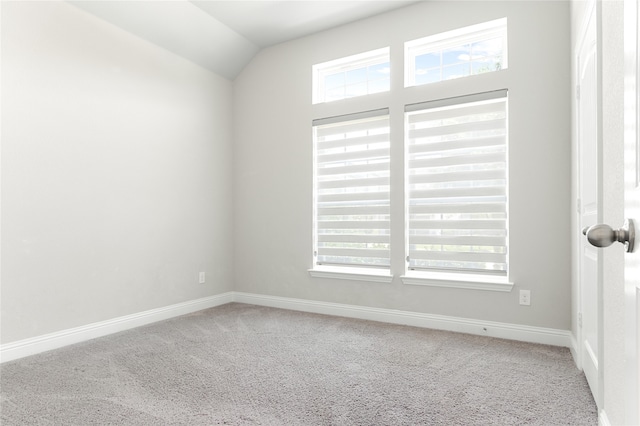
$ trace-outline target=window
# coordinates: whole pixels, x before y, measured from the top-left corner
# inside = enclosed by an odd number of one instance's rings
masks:
[[[408,269],[413,270],[443,271],[506,275],[507,267],[507,94],[506,90],[405,106],[407,178]]]
[[[507,68],[507,19],[501,19],[427,37],[405,43],[405,87],[415,86],[488,72],[496,71]]]
[[[315,163],[315,230],[314,253],[316,265],[379,268],[389,270],[390,264],[390,146],[388,109],[384,109],[313,121]]]
[[[390,96],[369,97],[353,102],[327,102],[382,91],[391,91],[390,47],[311,66],[314,84],[312,113],[314,185],[313,224],[313,265],[309,272],[314,277],[349,279],[389,283],[393,280],[392,265],[404,265],[400,278],[406,284],[510,291],[513,285],[508,279],[508,255],[507,90],[499,90],[503,74],[468,81],[473,90],[462,96],[411,104],[420,92],[435,99],[435,92],[428,90],[407,90],[396,84]],[[405,43],[406,84],[410,86],[507,68],[506,18]],[[391,193],[391,176],[399,178],[393,191],[404,191],[404,197]],[[392,157],[392,146],[400,157],[404,148],[404,158]],[[398,244],[391,247],[392,232]],[[443,85],[437,92],[442,93],[448,86]]]
[[[333,101],[375,93],[389,91],[390,87],[390,64],[389,47],[343,58],[319,64],[313,66],[313,78],[314,82],[313,99],[314,104]]]

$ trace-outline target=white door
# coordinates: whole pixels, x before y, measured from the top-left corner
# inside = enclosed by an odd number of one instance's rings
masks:
[[[593,1],[590,8],[586,13],[576,57],[578,80],[577,123],[579,162],[579,203],[580,229],[601,223],[602,216],[601,201],[602,197],[600,185],[601,179],[601,140],[600,136],[601,111],[599,95],[599,73],[597,31],[597,7]],[[579,272],[580,288],[580,310],[579,355],[581,364],[597,405],[601,408],[601,385],[599,365],[599,356],[601,352],[601,307],[600,303],[602,260],[597,249],[582,238],[580,242]]]
[[[640,73],[639,65],[640,55],[640,41],[639,32],[640,10],[636,0],[625,0],[624,42],[625,46],[624,133],[625,217],[632,220],[638,225],[640,218],[640,99],[639,93]],[[640,424],[640,300],[640,242],[636,236],[635,246],[633,252],[625,254],[625,322],[624,326],[625,342],[625,368],[628,374],[625,389],[625,424]]]

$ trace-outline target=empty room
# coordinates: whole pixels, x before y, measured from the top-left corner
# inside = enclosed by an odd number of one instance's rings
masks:
[[[636,0],[217,1],[213,0],[67,1],[0,1],[0,163],[0,424],[5,425],[597,425],[640,425],[640,243],[635,241],[640,219],[640,11]]]

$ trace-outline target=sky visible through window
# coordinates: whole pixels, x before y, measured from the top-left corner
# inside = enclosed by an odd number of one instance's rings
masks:
[[[470,43],[450,48],[416,56],[415,61],[415,83],[418,85],[468,76],[502,69],[502,38],[494,38],[494,39]]]
[[[507,68],[507,22],[506,18],[474,25],[410,41],[405,44],[405,87],[415,86],[501,70]]]

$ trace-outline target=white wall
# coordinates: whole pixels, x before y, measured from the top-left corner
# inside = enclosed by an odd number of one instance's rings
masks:
[[[63,2],[2,2],[2,344],[231,290],[565,329],[570,329],[570,245],[566,238],[570,223],[569,7],[566,2],[427,2],[263,50],[233,84]],[[416,102],[479,90],[509,88],[511,109],[510,156],[511,277],[517,286],[509,293],[402,285],[398,278],[403,264],[403,251],[394,249],[392,285],[310,278],[306,270],[311,267],[311,120],[327,111],[311,107],[311,66],[316,63],[383,46],[391,45],[394,70],[401,69],[403,41],[504,16],[509,17],[509,70],[407,91],[409,101]],[[337,108],[377,105],[391,107],[397,138],[405,99],[381,93],[363,100],[344,100]],[[402,173],[392,176],[395,204],[392,224],[394,247],[402,246]],[[532,306],[519,307],[517,293],[520,288],[532,290]],[[392,160],[402,163],[402,143],[396,138]],[[403,90],[401,71],[392,74],[394,91]],[[207,284],[197,285],[197,271],[207,271]]]
[[[231,83],[169,52],[148,43],[63,2],[2,2],[2,303],[2,344],[227,291],[232,288],[231,100]],[[198,284],[197,272],[207,272],[207,284]]]
[[[569,2],[482,2],[426,2],[263,50],[234,82],[235,289],[239,291],[462,317],[569,330],[571,325],[570,166],[570,23]],[[335,112],[390,106],[396,140],[392,141],[392,162],[402,165],[402,110],[405,100],[415,102],[452,96],[470,91],[480,91],[509,88],[510,116],[510,276],[517,286],[509,293],[403,285],[398,277],[403,271],[403,238],[402,173],[392,175],[392,245],[392,271],[396,277],[390,284],[311,278],[307,271],[312,265],[312,162],[311,119]],[[404,41],[505,16],[509,19],[509,70],[407,90],[405,99],[397,95],[402,90],[402,50]],[[311,68],[313,64],[389,45],[392,52],[392,93],[342,101],[331,106],[311,106]],[[528,307],[518,305],[518,290],[531,289],[532,304]]]

